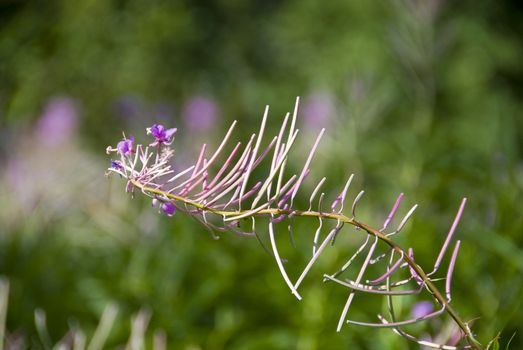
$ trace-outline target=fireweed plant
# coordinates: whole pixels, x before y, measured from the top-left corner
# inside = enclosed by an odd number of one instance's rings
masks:
[[[366,235],[365,241],[335,273],[324,274],[323,282],[333,282],[347,289],[348,294],[337,325],[338,332],[347,324],[379,328],[389,328],[398,335],[427,347],[451,350],[461,348],[485,349],[474,337],[468,323],[462,319],[451,305],[451,281],[460,245],[460,240],[453,242],[454,234],[467,200],[463,199],[431,271],[427,272],[415,262],[413,249],[403,249],[394,241],[416,209],[416,204],[405,214],[396,228],[389,228],[403,198],[403,194],[399,195],[380,228],[374,228],[358,220],[355,209],[364,192],[359,192],[352,201],[348,216],[344,210],[347,200],[347,192],[355,175],[350,175],[343,188],[330,204],[326,205],[325,193],[320,190],[326,178],[320,180],[310,195],[308,208],[295,208],[294,200],[310,170],[311,162],[324,132],[319,133],[300,172],[292,175],[286,174],[288,156],[297,138],[296,120],[299,102],[298,97],[292,116],[287,113],[277,135],[272,138],[267,146],[262,147],[269,107],[266,107],[258,134],[253,134],[245,146],[238,141],[228,155],[224,155],[237,121],[234,121],[218,147],[212,154],[207,155],[207,145],[203,145],[195,164],[180,172],[174,172],[171,162],[174,152],[172,145],[176,128],[167,129],[162,125],[154,125],[146,130],[152,141],[148,146],[135,143],[133,136],[125,137],[115,147],[107,147],[107,154],[115,153],[119,158],[112,161],[108,173],[116,173],[127,180],[126,191],[132,193],[139,191],[152,199],[152,204],[167,216],[172,216],[178,211],[195,218],[212,232],[232,232],[240,236],[255,237],[263,244],[256,227],[257,220],[267,219],[271,250],[269,254],[274,258],[284,280],[293,295],[301,301],[300,285],[329,243],[334,244],[337,235],[344,226],[349,225]],[[294,282],[287,273],[276,243],[276,224],[285,220],[289,221],[288,230],[292,230],[292,221],[305,217],[314,218],[319,222],[312,239],[312,256],[299,277]],[[434,318],[446,313],[453,319],[461,333],[461,346],[441,344],[419,338],[406,332],[403,327]],[[388,315],[377,314],[377,323],[347,319],[348,312],[357,293],[367,293],[387,298]],[[394,308],[394,299],[422,293],[426,293],[439,308],[434,312],[429,304],[426,312],[413,312],[413,318],[400,320]],[[359,254],[366,254],[353,279],[343,278]],[[252,175],[264,161],[270,165],[263,180],[253,182]],[[363,279],[370,265],[382,266],[382,273],[372,279]],[[436,277],[445,256],[450,250],[450,261],[443,276]],[[322,238],[322,230],[328,221],[333,222],[333,228]],[[240,220],[248,220],[250,228],[247,232],[240,228]],[[377,249],[379,241],[385,245],[385,253],[378,254]],[[437,287],[435,282],[443,280],[445,287]]]

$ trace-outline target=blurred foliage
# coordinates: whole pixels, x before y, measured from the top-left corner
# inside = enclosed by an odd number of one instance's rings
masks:
[[[0,273],[11,281],[7,326],[12,339],[23,338],[31,348],[44,347],[34,326],[34,309],[45,310],[51,339],[57,343],[68,329],[80,327],[91,336],[106,305],[115,302],[120,312],[107,344],[113,347],[128,340],[131,316],[143,307],[152,311],[150,330],[163,329],[170,349],[326,349],[346,347],[366,349],[404,349],[412,345],[388,331],[347,327],[340,335],[334,331],[346,292],[322,283],[319,273],[304,282],[304,302],[295,302],[283,282],[274,263],[256,241],[225,235],[215,242],[199,225],[180,215],[170,219],[158,215],[144,199],[125,196],[122,180],[103,178],[106,145],[116,143],[122,130],[142,136],[144,128],[157,120],[179,128],[176,147],[180,163],[192,156],[205,139],[215,143],[232,119],[240,119],[241,134],[253,132],[265,105],[270,103],[273,132],[297,95],[302,95],[302,143],[293,155],[296,168],[320,127],[327,127],[326,137],[309,178],[328,176],[329,195],[334,195],[350,172],[357,173],[357,187],[367,190],[359,214],[367,223],[378,226],[398,192],[405,192],[408,203],[421,205],[402,243],[414,247],[421,266],[430,266],[463,195],[470,200],[458,233],[464,242],[454,280],[454,303],[464,319],[474,319],[474,330],[485,344],[500,331],[502,347],[523,322],[522,304],[523,284],[523,99],[523,8],[518,1],[312,1],[241,1],[3,0],[0,5]],[[296,222],[297,250],[284,251],[293,264],[305,263],[312,233],[307,222]],[[356,244],[350,230],[321,262],[324,269],[333,269]],[[351,313],[358,319],[373,319],[377,302],[360,297]],[[193,125],[204,107],[190,102],[204,98],[213,106],[206,109],[212,124],[200,127]],[[510,348],[523,348],[523,337],[516,333]],[[431,324],[417,329],[421,332],[444,326]]]

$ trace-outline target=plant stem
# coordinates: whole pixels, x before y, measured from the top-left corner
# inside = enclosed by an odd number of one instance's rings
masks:
[[[292,213],[294,217],[311,217],[329,219],[340,221],[358,228],[364,231],[368,234],[376,237],[402,256],[404,261],[410,266],[423,281],[426,288],[441,305],[445,307],[445,311],[449,314],[463,332],[470,346],[476,350],[485,350],[484,346],[478,341],[475,338],[465,321],[463,321],[454,309],[447,301],[438,289],[427,276],[423,269],[413,261],[403,249],[383,233],[369,226],[354,219],[338,213],[327,213],[315,211],[285,210],[277,208],[268,208],[256,212],[253,216],[266,216],[273,215],[277,217],[281,215],[288,215]],[[246,210],[234,211],[218,210],[190,200],[189,199],[146,186],[133,179],[128,179],[132,184],[144,192],[172,199],[194,207],[200,210],[210,212],[223,217],[224,218],[237,216],[247,212]]]

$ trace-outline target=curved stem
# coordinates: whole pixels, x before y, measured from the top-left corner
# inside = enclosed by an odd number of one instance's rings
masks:
[[[326,213],[309,210],[305,211],[274,208],[268,208],[257,211],[253,216],[264,216],[271,215],[276,216],[293,214],[293,216],[322,218],[335,220],[352,225],[364,231],[368,234],[377,238],[386,244],[392,249],[401,255],[403,260],[412,268],[421,279],[426,288],[452,318],[463,332],[468,342],[473,349],[480,350],[485,349],[481,343],[477,341],[468,326],[466,322],[461,319],[458,314],[453,308],[419,265],[417,265],[405,251],[390,238],[378,230],[356,220],[348,217],[340,213]],[[189,200],[189,199],[146,186],[133,179],[129,179],[130,183],[140,189],[145,193],[156,195],[175,200],[194,207],[199,210],[216,214],[225,218],[237,216],[245,213],[246,211],[233,211],[220,210]]]

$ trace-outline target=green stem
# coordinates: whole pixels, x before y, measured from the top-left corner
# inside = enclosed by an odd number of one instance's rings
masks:
[[[445,311],[449,314],[459,327],[463,331],[468,342],[473,349],[480,350],[485,349],[481,343],[477,341],[466,323],[460,318],[458,314],[428,277],[421,267],[414,262],[403,249],[383,233],[365,224],[341,214],[335,213],[326,213],[314,211],[286,210],[275,208],[267,208],[259,211],[252,215],[261,216],[272,215],[276,216],[293,214],[293,216],[330,219],[343,222],[354,226],[364,231],[368,234],[376,237],[402,256],[404,261],[410,266],[423,281],[425,286],[438,302],[445,307]],[[129,181],[135,186],[145,192],[172,199],[191,206],[203,211],[211,212],[224,218],[238,216],[247,211],[228,211],[215,209],[176,195],[145,186],[136,180],[130,179]]]

